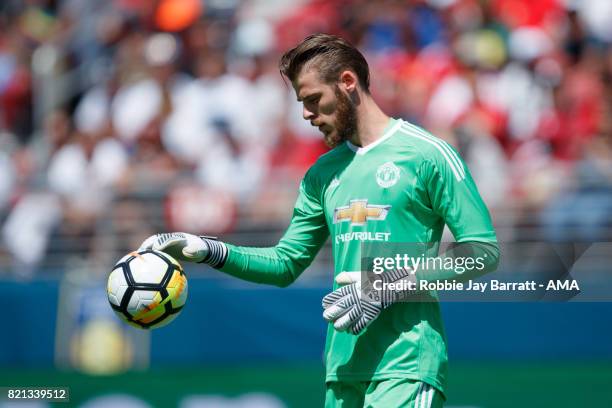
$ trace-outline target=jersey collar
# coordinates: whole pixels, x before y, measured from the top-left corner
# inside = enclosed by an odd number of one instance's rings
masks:
[[[392,136],[401,125],[402,121],[397,119],[391,118],[387,127],[383,134],[379,139],[365,147],[361,147],[354,144],[347,140],[346,143],[347,147],[358,155],[363,155],[386,140]]]

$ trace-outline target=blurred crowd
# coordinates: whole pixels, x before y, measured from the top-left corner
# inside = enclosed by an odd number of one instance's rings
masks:
[[[166,230],[187,230],[198,233],[228,234],[234,231],[260,231],[286,225],[302,174],[326,148],[317,130],[304,121],[291,87],[279,76],[279,56],[310,33],[321,32],[340,34],[364,51],[371,68],[373,96],[388,114],[415,122],[456,146],[465,158],[497,225],[513,227],[502,230],[501,239],[560,239],[589,241],[611,239],[612,225],[612,3],[608,0],[302,0],[289,2],[280,0],[3,0],[0,9],[0,265],[13,264],[20,271],[32,271],[51,254],[75,253],[94,258],[135,248],[149,233]],[[256,237],[244,243],[261,245]]]

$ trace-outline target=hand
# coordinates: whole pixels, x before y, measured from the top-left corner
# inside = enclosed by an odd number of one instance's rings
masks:
[[[168,254],[179,261],[196,262],[201,262],[205,260],[210,251],[207,240],[195,235],[181,232],[175,232],[171,233],[164,233],[152,235],[145,240],[138,250],[143,250],[150,249],[164,252]]]
[[[329,322],[334,324],[334,328],[339,331],[346,331],[356,334],[361,333],[371,322],[377,318],[383,308],[381,303],[373,299],[362,299],[363,293],[361,289],[360,272],[341,272],[336,278],[337,283],[346,285],[332,292],[324,297],[322,302],[324,310],[323,315],[324,319]]]
[[[366,283],[368,287],[362,290],[361,272],[341,272],[335,279],[338,284],[345,285],[323,297],[324,319],[333,324],[336,330],[349,332],[356,335],[362,333],[367,326],[378,317],[381,311],[392,304],[404,299],[415,291],[407,289],[399,290],[392,290],[388,289],[378,290],[369,286],[370,282]],[[375,275],[373,281],[378,280],[380,284],[398,283],[403,280],[414,283],[416,279],[415,275],[409,270],[399,269],[379,275]],[[377,284],[377,288],[382,287]]]

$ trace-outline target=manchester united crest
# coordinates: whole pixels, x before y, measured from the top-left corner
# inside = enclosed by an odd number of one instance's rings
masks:
[[[396,184],[400,177],[400,169],[392,162],[387,162],[378,167],[376,174],[376,180],[379,186],[383,188],[387,188],[391,187]]]

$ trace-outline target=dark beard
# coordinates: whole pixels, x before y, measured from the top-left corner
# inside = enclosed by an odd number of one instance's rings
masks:
[[[336,134],[328,134],[324,136],[325,143],[331,148],[334,148],[344,141],[349,139],[357,132],[357,116],[356,107],[346,94],[342,92],[338,86],[335,87],[335,95],[337,99],[337,110],[335,124]]]

